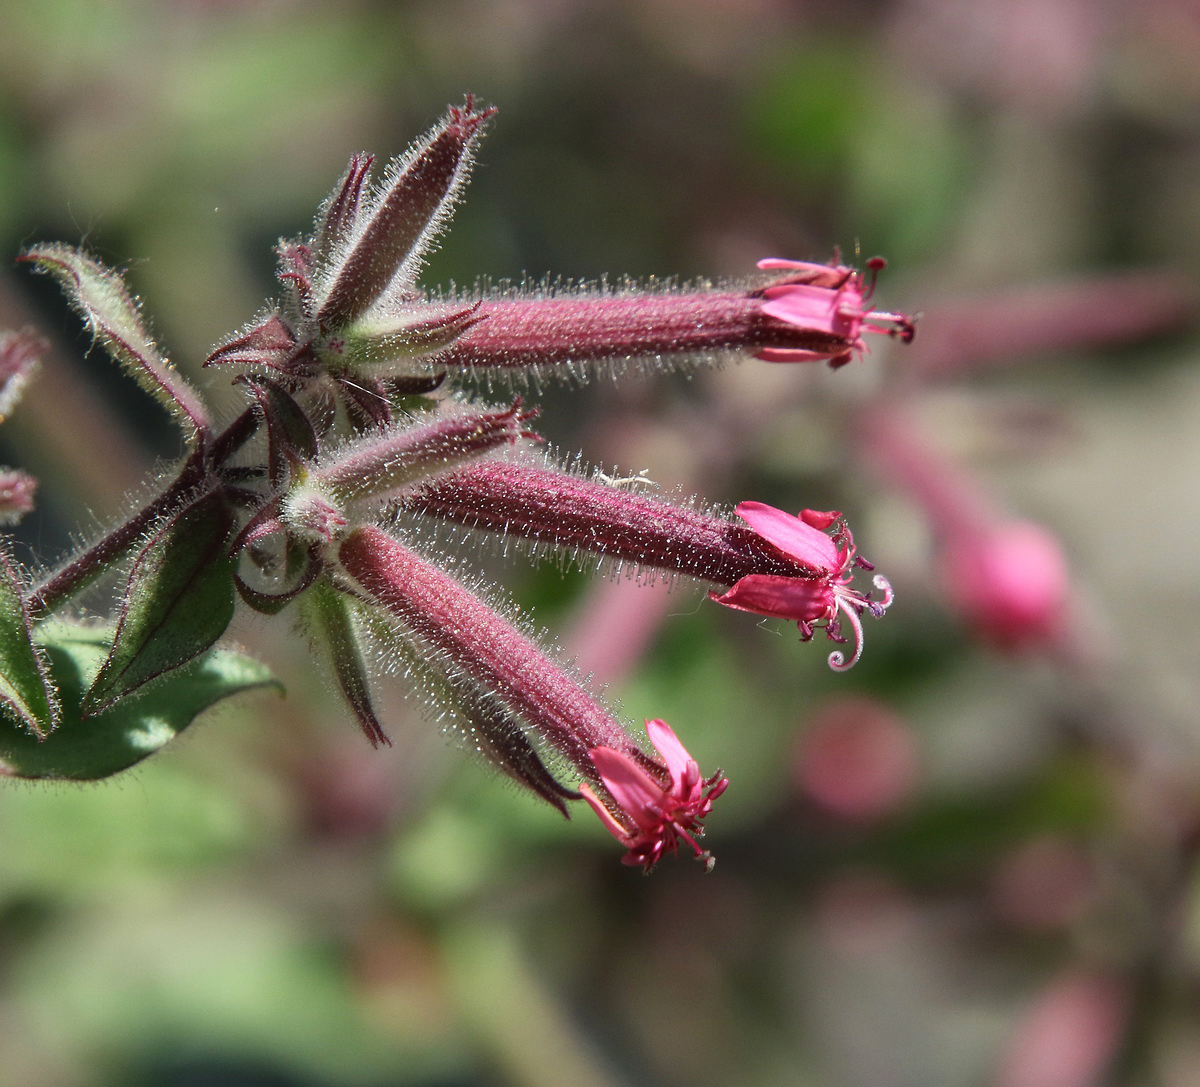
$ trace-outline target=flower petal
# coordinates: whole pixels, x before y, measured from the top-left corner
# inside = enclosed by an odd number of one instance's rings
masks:
[[[748,501],[739,504],[734,510],[758,535],[798,562],[819,574],[827,576],[840,569],[841,561],[837,545],[828,535],[797,517],[763,503]]]
[[[578,789],[583,798],[595,812],[605,827],[617,840],[626,845],[630,843],[631,837],[626,827],[616,820],[610,811],[597,796],[594,791],[587,783],[582,783]]]
[[[697,764],[669,726],[661,720],[655,719],[646,722],[646,729],[651,742],[662,759],[671,777],[674,788],[680,799],[687,799],[683,794],[685,790],[690,790],[700,780]]]
[[[765,300],[760,308],[765,315],[793,326],[853,340],[858,332],[853,321],[847,320],[837,303],[837,296],[827,288],[797,284],[766,289],[764,293]]]
[[[653,810],[661,811],[665,794],[664,789],[627,755],[612,748],[600,747],[590,751],[589,756],[608,790],[621,809],[642,831],[657,831],[662,825],[662,815],[654,815]]]
[[[799,519],[808,525],[822,531],[826,530],[840,520],[842,516],[841,511],[820,511],[809,509],[803,509],[798,515]]]
[[[714,601],[739,610],[811,624],[836,612],[836,596],[828,580],[752,574],[741,578],[724,594],[709,593]]]
[[[792,283],[804,283],[830,290],[836,290],[851,281],[857,282],[856,274],[851,268],[840,265],[823,264],[779,258],[765,258],[757,262],[757,268],[766,271],[784,271],[792,273],[787,280]]]
[[[782,258],[763,258],[757,262],[757,268],[764,270],[783,270],[819,273],[829,272],[829,266],[811,262],[798,261]]]
[[[796,363],[829,361],[830,366],[834,368],[852,360],[852,353],[847,351],[831,356],[830,352],[787,348],[763,348],[752,356],[757,360],[773,363]]]

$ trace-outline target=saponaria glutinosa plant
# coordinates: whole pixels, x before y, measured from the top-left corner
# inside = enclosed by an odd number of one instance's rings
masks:
[[[215,426],[203,400],[153,342],[121,277],[78,249],[59,243],[32,246],[19,258],[58,280],[99,344],[180,424],[187,446],[177,466],[142,507],[49,572],[26,574],[6,550],[0,557],[0,773],[25,778],[99,779],[153,754],[217,699],[274,682],[264,665],[218,645],[239,603],[267,616],[287,611],[325,655],[345,701],[372,745],[390,744],[372,700],[367,640],[378,642],[455,731],[504,772],[566,815],[570,801],[585,800],[625,848],[625,862],[649,868],[684,840],[702,859],[702,821],[728,782],[719,772],[706,778],[666,722],[649,719],[643,733],[623,720],[510,609],[497,607],[427,553],[404,526],[438,521],[620,561],[622,567],[682,573],[709,585],[711,599],[737,609],[794,620],[806,641],[817,631],[851,649],[829,654],[832,668],[848,669],[862,652],[861,613],[880,616],[892,599],[882,576],[865,593],[852,585],[856,567],[868,570],[840,513],[805,510],[796,516],[752,501],[730,512],[623,488],[604,475],[557,462],[537,445],[533,411],[520,400],[485,405],[455,387],[456,379],[558,374],[581,380],[620,359],[671,369],[748,355],[773,363],[827,361],[836,368],[863,351],[865,332],[912,338],[912,323],[902,315],[873,311],[864,276],[848,267],[767,258],[754,282],[657,291],[584,289],[429,294],[416,284],[424,253],[459,197],[490,111],[467,98],[372,183],[372,156],[357,154],[319,211],[311,238],[278,245],[280,300],[207,357],[245,391],[246,407],[227,426]],[[101,575],[117,569],[125,586],[115,620],[107,626],[80,621],[71,602]],[[0,376],[10,403],[37,360],[37,336],[9,332],[0,344]],[[22,472],[0,471],[0,503],[11,518],[30,506],[33,484]]]

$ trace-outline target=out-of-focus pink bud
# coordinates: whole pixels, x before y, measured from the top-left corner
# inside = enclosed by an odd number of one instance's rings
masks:
[[[1047,646],[1057,641],[1062,633],[1069,588],[1066,561],[1057,539],[1043,527],[1029,522],[1009,522],[952,537],[945,546],[943,562],[944,584],[955,605],[978,635],[1000,648],[1014,650]]]
[[[1009,519],[995,507],[977,478],[929,444],[903,410],[890,406],[877,406],[864,414],[858,430],[860,449],[873,465],[911,498],[924,513],[934,533],[938,548],[938,580],[955,610],[981,639],[1008,651],[1059,646],[1066,633],[1069,596],[1068,567],[1059,541],[1045,528],[1033,523]]]
[[[1081,352],[1092,347],[1107,347],[1128,343],[1184,325],[1200,308],[1200,297],[1193,282],[1173,271],[1136,271],[1082,280],[1068,280],[990,291],[977,297],[933,303],[925,309],[920,349],[906,361],[906,370],[928,377],[947,377],[1009,363],[1033,355]]]

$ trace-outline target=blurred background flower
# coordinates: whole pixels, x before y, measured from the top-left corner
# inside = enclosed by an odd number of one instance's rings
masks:
[[[610,838],[588,818],[566,823],[459,753],[391,684],[388,751],[373,751],[339,709],[291,632],[247,616],[237,637],[271,661],[290,691],[224,707],[162,755],[108,786],[0,788],[0,1087],[439,1087],[725,1083],[862,1087],[981,1084],[1021,1087],[1193,1083],[1200,1053],[1197,849],[1200,844],[1200,573],[1181,562],[1200,540],[1196,284],[1200,263],[1200,11],[1191,0],[839,0],[411,0],[39,0],[0,0],[0,253],[40,240],[82,241],[126,268],[173,359],[200,384],[199,361],[271,293],[272,242],[301,232],[353,151],[394,155],[468,90],[501,108],[465,202],[425,278],[429,284],[523,277],[742,276],[761,256],[889,258],[879,304],[923,313],[916,344],[885,345],[840,371],[752,364],[696,377],[542,389],[545,429],[601,466],[729,503],[750,498],[786,509],[842,509],[898,596],[855,671],[834,676],[788,625],[703,606],[700,591],[608,580],[483,554],[624,702],[686,727],[691,752],[732,781],[707,839],[719,866],[665,863],[649,880],[615,862]],[[52,288],[10,268],[0,279],[0,325],[43,329],[53,348],[0,437],[0,462],[39,476],[38,509],[18,527],[20,556],[53,559],[72,536],[114,516],[175,440],[155,409],[97,358]],[[863,432],[876,410],[903,408],[914,437],[990,518],[1031,524],[1065,556],[1071,600],[1052,647],[1009,656],[947,583],[945,524]]]

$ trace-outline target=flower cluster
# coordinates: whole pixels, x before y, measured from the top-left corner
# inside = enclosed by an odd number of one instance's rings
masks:
[[[263,614],[295,613],[370,742],[390,744],[374,702],[369,660],[385,659],[404,671],[470,745],[526,788],[563,812],[582,797],[627,850],[625,861],[649,869],[682,840],[711,865],[699,842],[703,821],[728,783],[720,773],[706,777],[665,722],[647,721],[648,744],[508,606],[425,550],[422,527],[447,522],[701,581],[719,604],[796,622],[805,641],[818,629],[844,643],[843,622],[852,628],[854,652],[829,656],[834,669],[850,668],[862,655],[862,612],[881,617],[892,600],[887,581],[876,576],[878,599],[853,587],[854,568],[867,569],[840,514],[805,510],[797,517],[754,501],[726,511],[626,490],[605,477],[562,466],[539,451],[534,411],[519,401],[484,405],[455,390],[457,378],[545,373],[576,377],[632,361],[665,370],[750,356],[771,362],[825,361],[837,368],[864,351],[870,332],[912,339],[911,320],[871,308],[872,287],[851,267],[768,259],[755,282],[689,289],[431,295],[417,285],[423,255],[460,196],[480,136],[493,113],[468,99],[372,183],[372,157],[357,154],[320,210],[312,237],[278,246],[281,299],[214,350],[205,365],[230,372],[247,394],[247,408],[223,429],[147,333],[137,304],[114,272],[65,244],[34,246],[22,258],[59,279],[103,347],[180,422],[188,447],[173,477],[132,517],[30,585],[6,559],[0,593],[0,657],[10,734],[0,746],[0,771],[25,776],[99,777],[128,765],[161,745],[145,722],[146,703],[171,698],[176,685],[217,675],[209,700],[270,680],[239,656],[215,648],[238,602]],[[128,583],[114,628],[99,631],[55,615],[99,574],[121,564]],[[86,686],[75,663],[90,660]]]

